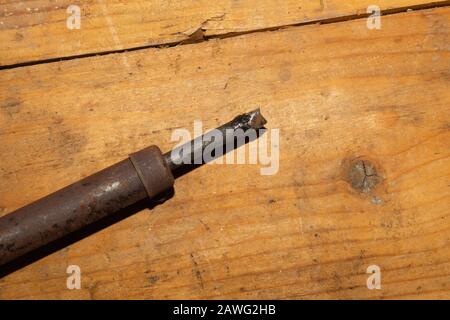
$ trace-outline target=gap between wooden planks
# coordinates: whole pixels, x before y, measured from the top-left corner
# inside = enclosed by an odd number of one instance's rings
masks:
[[[112,1],[98,0],[79,1],[67,0],[59,1],[41,0],[39,1],[18,1],[0,4],[0,66],[11,67],[66,57],[74,57],[142,47],[182,43],[188,40],[198,40],[204,37],[210,37],[270,28],[359,15],[365,15],[369,6],[373,5],[373,1],[323,0],[312,1],[308,0],[294,0],[280,1],[268,0],[236,1],[232,0],[220,1],[190,0],[165,1],[119,0]],[[402,10],[432,6],[449,5],[450,1],[400,0],[379,0],[376,4],[383,11]],[[80,29],[68,29],[67,22],[75,11],[67,11],[69,6],[74,5],[80,9]]]
[[[5,214],[69,183],[124,158],[129,153],[156,142],[164,151],[171,148],[170,136],[174,127],[192,127],[194,119],[203,119],[205,128],[212,128],[238,113],[260,106],[269,122],[267,127],[281,129],[279,174],[267,177],[260,176],[258,166],[205,166],[177,180],[175,197],[152,210],[145,210],[1,279],[0,298],[418,298],[449,298],[450,286],[449,205],[450,165],[449,26],[450,8],[439,8],[383,17],[381,30],[368,30],[364,19],[320,26],[314,25],[164,49],[154,49],[4,70],[0,74],[0,181],[0,206]],[[375,166],[380,182],[366,193],[361,192],[350,174],[356,160]],[[73,264],[80,265],[82,273],[82,290],[66,290],[66,267]],[[382,291],[366,289],[367,267],[374,264],[380,266],[382,273]]]

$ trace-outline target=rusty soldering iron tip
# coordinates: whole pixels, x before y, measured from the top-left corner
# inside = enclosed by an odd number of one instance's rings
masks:
[[[266,123],[267,125],[267,120],[263,117],[260,111],[260,108],[258,108],[248,113],[249,119],[249,126],[254,129],[259,129],[263,128]]]
[[[259,129],[263,128],[267,121],[262,115],[260,111],[260,108],[258,108],[252,111],[238,116],[232,121],[236,123],[237,127],[237,128],[241,128],[245,130],[252,129],[258,130]]]
[[[259,129],[263,129],[267,121],[261,114],[260,108],[255,109],[255,110],[236,116],[233,120],[190,141],[164,154],[165,161],[172,172],[178,169],[184,165],[201,164],[206,163],[201,159],[204,150],[208,147],[223,147],[231,139],[235,139],[237,134],[250,130],[258,131]],[[217,139],[218,132],[222,137],[222,139]],[[240,145],[236,145],[235,148],[239,146]]]

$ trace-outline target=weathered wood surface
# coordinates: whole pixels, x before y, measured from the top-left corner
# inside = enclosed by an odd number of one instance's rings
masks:
[[[372,0],[319,0],[287,0],[283,1],[265,0],[240,1],[230,0],[223,1],[187,0],[168,1],[118,0],[111,1],[101,0],[87,0],[81,1],[65,0],[59,1],[43,0],[33,1],[1,1],[0,9],[0,66],[16,64],[70,56],[74,56],[146,46],[174,43],[190,39],[192,34],[199,38],[198,29],[205,37],[294,24],[366,13],[367,7],[374,4]],[[421,6],[437,3],[444,3],[449,1],[403,0],[379,0],[376,4],[383,10]],[[70,5],[77,5],[80,9],[80,29],[68,29],[67,23],[74,11],[66,11]]]
[[[153,49],[18,68],[0,72],[0,207],[4,214],[125,157],[131,152],[154,142],[167,151],[175,144],[169,140],[174,127],[192,128],[194,119],[203,119],[205,128],[211,128],[239,113],[260,105],[269,122],[268,128],[281,128],[279,174],[261,177],[258,165],[205,166],[177,180],[175,197],[151,210],[145,210],[1,279],[0,298],[418,298],[450,298],[450,162],[450,98],[449,7],[384,16],[381,30],[367,30],[365,19],[322,25],[303,26],[163,49]],[[82,290],[67,290],[67,265],[80,265],[82,273]],[[382,290],[368,290],[366,268],[374,264],[380,266],[382,273]],[[377,174],[357,175],[361,165],[355,159],[363,160],[367,171],[376,168]],[[361,191],[361,181],[376,179],[366,194]]]

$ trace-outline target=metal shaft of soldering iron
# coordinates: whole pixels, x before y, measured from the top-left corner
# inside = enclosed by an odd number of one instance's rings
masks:
[[[239,116],[216,129],[223,134],[223,140],[219,141],[211,138],[211,134],[207,133],[187,143],[192,147],[184,154],[181,146],[163,155],[157,146],[151,146],[132,154],[126,159],[51,194],[0,218],[0,267],[38,248],[46,245],[135,203],[147,198],[154,198],[172,188],[174,183],[174,172],[179,169],[185,164],[198,163],[198,155],[202,155],[204,149],[212,143],[224,143],[236,130],[261,129],[266,122],[258,109]]]

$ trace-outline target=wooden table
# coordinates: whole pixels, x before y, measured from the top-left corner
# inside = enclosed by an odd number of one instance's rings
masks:
[[[176,180],[175,197],[152,209],[144,209],[0,279],[1,299],[83,299],[250,298],[283,299],[450,298],[450,1],[401,0],[376,2],[383,12],[380,29],[368,29],[366,9],[373,1],[272,1],[57,1],[41,0],[0,4],[0,215],[4,215],[36,199],[122,159],[130,153],[151,144],[158,144],[165,152],[176,144],[170,138],[174,128],[192,129],[194,120],[200,119],[208,130],[238,114],[260,106],[269,122],[267,128],[280,128],[280,167],[277,175],[261,176],[258,165],[206,165]],[[69,290],[66,285],[69,265],[79,265],[81,272],[81,289]],[[81,29],[67,29],[68,7],[73,3],[81,9]],[[367,289],[368,267],[376,265],[381,269],[381,289]]]

